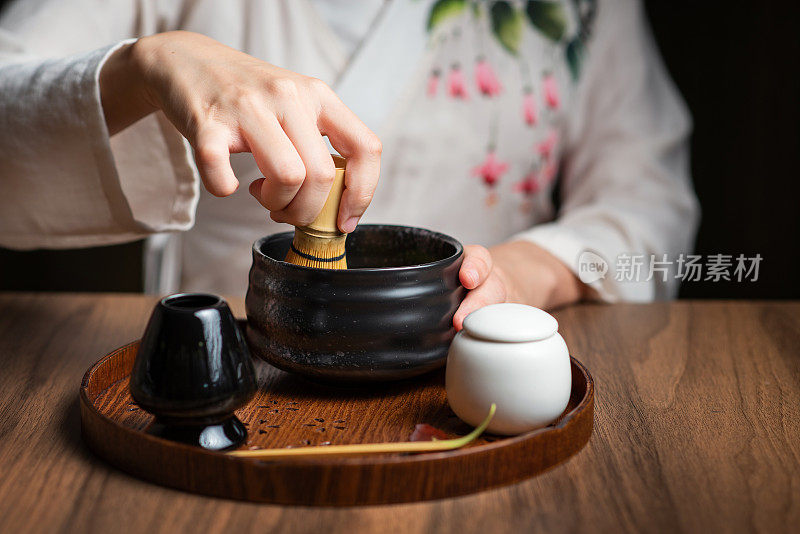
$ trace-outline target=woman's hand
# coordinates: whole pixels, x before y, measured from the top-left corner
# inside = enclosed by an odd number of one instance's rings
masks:
[[[454,327],[460,330],[467,315],[477,309],[490,304],[509,302],[522,303],[544,309],[548,309],[579,301],[585,293],[585,287],[569,269],[559,259],[535,244],[523,241],[507,242],[489,249],[477,245],[465,245],[464,258],[459,274],[460,282],[469,292],[454,316]]]
[[[273,220],[302,226],[311,223],[322,209],[335,175],[334,165],[322,136],[327,135],[334,148],[347,158],[346,188],[340,206],[338,224],[343,232],[352,232],[371,200],[379,177],[381,142],[339,99],[329,87],[319,80],[294,73],[259,60],[199,34],[177,31],[148,36],[118,50],[108,58],[100,74],[101,96],[108,129],[112,134],[159,108],[194,148],[196,164],[206,189],[217,197],[231,195],[239,185],[230,165],[230,153],[251,152],[265,177],[250,184],[250,192],[270,213]]]

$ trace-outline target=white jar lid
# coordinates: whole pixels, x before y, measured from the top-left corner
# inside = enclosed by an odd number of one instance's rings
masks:
[[[463,322],[464,331],[470,336],[490,341],[507,342],[526,342],[542,340],[551,336],[557,332],[558,326],[557,320],[550,314],[540,309],[527,305],[511,303],[503,303],[485,306],[469,314]]]

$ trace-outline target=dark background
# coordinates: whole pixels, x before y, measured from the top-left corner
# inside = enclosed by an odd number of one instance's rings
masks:
[[[692,171],[695,188],[703,210],[695,251],[704,255],[719,253],[752,256],[759,252],[763,258],[759,281],[755,283],[686,283],[681,288],[682,297],[800,298],[800,278],[796,274],[800,261],[800,212],[797,193],[800,174],[800,28],[797,2],[697,2],[651,1],[645,3],[655,35],[666,63],[693,114],[695,127],[692,139]]]
[[[645,2],[654,32],[667,65],[692,112],[695,126],[692,142],[692,169],[695,188],[704,212],[696,244],[697,254],[761,255],[763,259],[758,282],[699,282],[683,284],[680,296],[694,298],[800,298],[800,276],[794,275],[800,263],[800,212],[797,195],[800,166],[800,29],[797,3],[694,2],[661,0]],[[142,243],[83,250],[18,252],[0,249],[0,290],[142,291]]]

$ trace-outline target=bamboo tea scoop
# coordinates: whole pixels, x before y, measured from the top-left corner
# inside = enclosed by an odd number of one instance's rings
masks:
[[[340,156],[332,155],[336,168],[336,173],[331,190],[322,210],[315,220],[306,227],[296,227],[293,241],[285,259],[286,262],[307,267],[329,269],[347,269],[347,265],[345,253],[345,242],[347,235],[339,230],[337,223],[338,211],[344,188],[346,160]]]
[[[459,438],[440,440],[408,442],[315,446],[293,448],[242,450],[233,451],[226,454],[233,456],[262,460],[266,460],[282,458],[308,458],[330,456],[354,456],[387,453],[412,453],[435,452],[458,449],[475,441],[486,429],[490,423],[496,411],[496,405],[492,404],[486,417],[481,424],[468,434]]]

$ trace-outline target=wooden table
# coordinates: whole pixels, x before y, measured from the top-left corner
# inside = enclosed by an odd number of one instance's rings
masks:
[[[81,442],[77,394],[83,371],[109,350],[140,336],[155,299],[141,296],[0,294],[0,532],[200,532],[281,531],[318,533],[355,532],[614,532],[675,531],[708,533],[737,531],[796,532],[800,525],[800,302],[683,302],[642,305],[582,305],[556,312],[570,350],[593,372],[597,388],[595,432],[587,448],[566,463],[538,477],[516,485],[456,499],[394,506],[340,509],[267,506],[197,496],[159,487],[117,471],[93,456]],[[242,314],[242,301],[232,300],[235,311]]]

